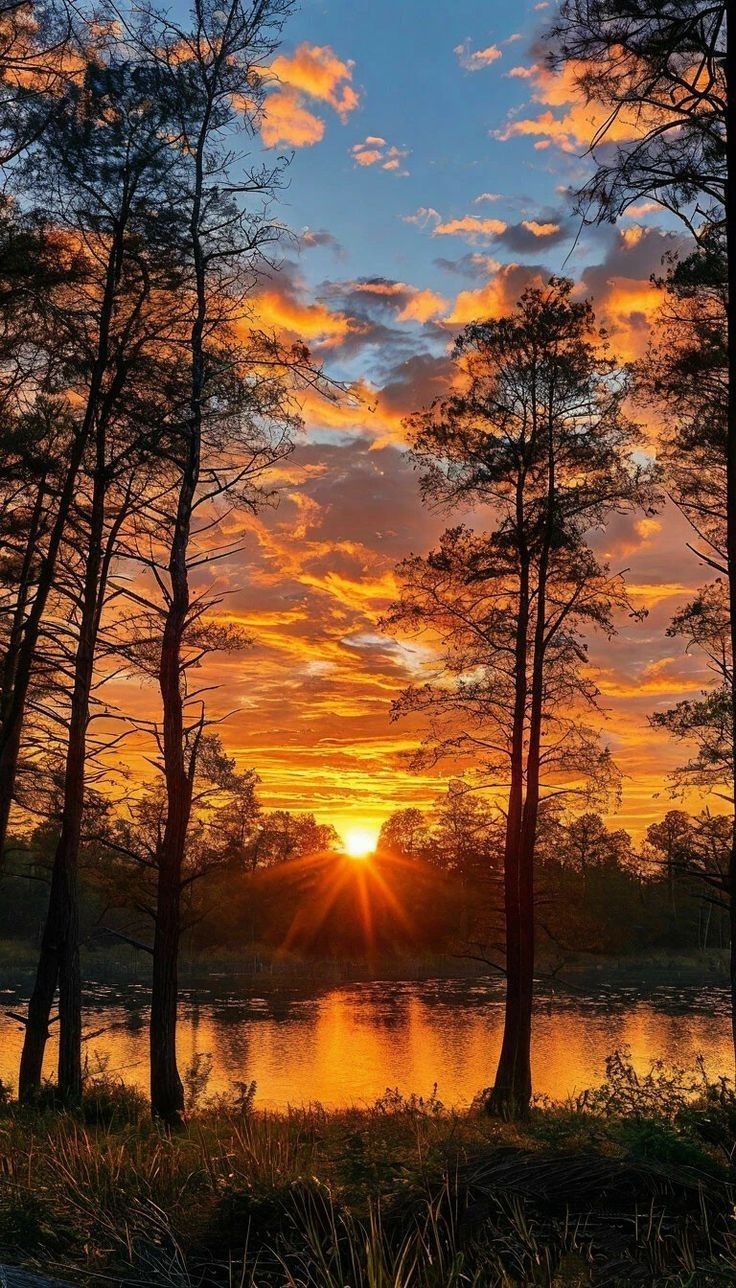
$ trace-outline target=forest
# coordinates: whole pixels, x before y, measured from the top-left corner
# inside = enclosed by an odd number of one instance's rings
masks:
[[[446,217],[448,158],[433,155],[439,204],[392,216],[398,237],[465,238],[463,260],[433,258],[433,272],[464,278],[456,299],[375,273],[308,286],[300,255],[349,256],[329,231],[294,227],[292,209],[320,194],[326,111],[345,128],[367,95],[354,64],[317,39],[335,10],[284,0],[194,0],[191,4],[0,0],[0,986],[0,1261],[75,1283],[202,1285],[716,1284],[736,1280],[736,670],[736,101],[731,6],[694,0],[569,0],[536,6],[524,29],[484,48],[456,45],[452,70],[468,102],[521,40],[530,59],[500,76],[531,94],[484,134],[554,189],[555,206],[525,197],[512,224],[489,156],[473,215]],[[257,1019],[244,1024],[240,1078],[208,1096],[218,1057],[197,1047],[201,980],[242,1009],[257,1005],[298,1027],[299,1005],[319,1008],[293,1047],[295,1090],[285,1096],[259,1081]],[[342,150],[357,239],[378,256],[393,253],[362,181],[415,184],[422,112],[385,77],[411,143],[388,130]],[[370,1025],[382,1052],[379,1088],[361,1065],[358,1039],[335,1038],[332,1082],[364,1088],[326,1105],[303,1091],[302,1047],[320,1071],[322,1016],[360,1018],[361,992],[331,997],[333,981],[420,981],[406,1006],[379,989]],[[593,1084],[550,1082],[553,1060],[598,1011],[655,1025],[635,1050],[597,1040]],[[483,1084],[445,1101],[442,1078],[468,1069],[474,987],[488,1009]],[[402,1060],[418,1014],[427,1025],[422,1071],[435,1050],[434,1088],[405,1085]],[[431,0],[414,88],[449,75],[428,51],[446,7]],[[424,1015],[432,989],[453,978],[468,987],[457,1008]],[[110,1063],[116,1024],[134,1037],[133,1082]],[[109,982],[122,1021],[99,1009],[99,983]],[[349,475],[349,452],[362,453],[363,482]],[[574,256],[608,246],[598,269]],[[640,265],[616,272],[612,248]],[[345,36],[365,15],[342,13]]]

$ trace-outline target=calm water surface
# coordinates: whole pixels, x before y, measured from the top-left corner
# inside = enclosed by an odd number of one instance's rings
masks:
[[[447,1105],[464,1106],[491,1080],[501,1036],[502,1002],[496,981],[443,980],[358,983],[304,995],[281,991],[247,997],[232,980],[216,979],[183,997],[179,1052],[182,1069],[199,1053],[211,1055],[214,1066],[207,1093],[227,1092],[235,1081],[257,1081],[257,1104],[274,1108],[318,1102],[329,1108],[371,1103],[388,1088],[428,1095],[437,1082],[439,1098]],[[533,1058],[535,1090],[559,1099],[601,1082],[606,1054],[627,1046],[636,1065],[643,1069],[656,1057],[687,1066],[701,1053],[711,1074],[732,1072],[727,992],[722,987],[687,987],[644,990],[632,988],[553,996],[543,993],[538,1000]],[[146,1088],[147,986],[135,984],[123,987],[89,986],[85,1019],[90,1063],[101,1062],[126,1081]],[[24,1000],[21,992],[0,989],[0,1078],[15,1083],[22,1032],[6,1014]],[[53,1041],[48,1052],[48,1073],[52,1071],[56,1055]]]

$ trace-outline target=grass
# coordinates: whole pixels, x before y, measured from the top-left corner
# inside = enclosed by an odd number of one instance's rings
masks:
[[[185,1129],[172,1134],[151,1122],[144,1099],[103,1076],[92,1083],[75,1113],[55,1109],[51,1095],[32,1110],[5,1104],[0,1121],[0,1259],[47,1271],[78,1285],[111,1283],[194,1288],[490,1288],[495,1285],[723,1284],[736,1282],[736,1235],[731,1184],[736,1145],[736,1101],[730,1087],[656,1065],[646,1078],[637,1078],[624,1056],[611,1057],[605,1086],[565,1106],[540,1105],[521,1123],[497,1122],[478,1108],[462,1115],[446,1111],[436,1099],[405,1099],[390,1091],[371,1109],[328,1113],[318,1107],[282,1114],[258,1112],[249,1087],[192,1111]]]

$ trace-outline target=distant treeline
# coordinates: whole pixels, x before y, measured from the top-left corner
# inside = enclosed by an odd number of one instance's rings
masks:
[[[340,853],[337,833],[310,814],[258,810],[256,798],[247,837],[231,832],[229,848],[220,855],[220,866],[200,888],[194,884],[187,900],[185,947],[192,953],[280,951],[317,958],[358,959],[422,953],[466,957],[500,970],[503,962],[503,824],[493,810],[463,784],[455,781],[433,811],[406,808],[393,814],[382,827],[376,856],[359,863]],[[585,956],[635,954],[663,950],[698,953],[728,946],[728,917],[712,887],[723,879],[729,856],[729,817],[672,809],[650,828],[638,847],[624,829],[612,829],[592,810],[570,818],[550,807],[543,811],[538,853],[538,943],[545,969],[558,969]],[[145,888],[114,848],[98,844],[88,848],[82,870],[81,897],[82,940],[92,951],[119,942],[135,943],[144,932],[139,911]],[[53,828],[36,829],[22,852],[22,862],[5,878],[14,895],[0,901],[0,938],[35,943],[42,929],[50,858],[55,842]]]

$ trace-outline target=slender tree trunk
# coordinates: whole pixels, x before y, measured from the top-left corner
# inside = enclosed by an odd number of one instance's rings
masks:
[[[730,942],[730,977],[734,1058],[736,1064],[736,20],[733,13],[733,6],[729,4],[727,13],[726,62],[726,159],[727,171],[725,213],[726,220],[728,363],[727,450],[727,553],[730,623],[731,661],[733,817],[733,826],[728,878],[728,895]]]
[[[544,664],[546,644],[546,596],[556,483],[552,410],[554,403],[554,384],[549,391],[547,518],[537,571],[536,598],[531,684],[526,679],[529,656],[529,624],[530,572],[527,553],[525,597],[527,605],[524,626],[524,710],[529,696],[528,741],[524,779],[524,796],[517,846],[516,877],[516,915],[518,922],[518,963],[515,982],[516,997],[509,1012],[508,1003],[503,1044],[491,1101],[512,1116],[527,1113],[532,1094],[531,1049],[535,956],[534,858],[540,793],[541,737],[544,696]],[[533,433],[538,432],[536,399],[533,408]],[[517,667],[521,642],[517,639]],[[520,752],[523,758],[523,730]]]
[[[41,623],[54,580],[58,556],[73,500],[79,471],[89,430],[86,419],[73,443],[55,520],[50,533],[46,552],[42,561],[32,605],[25,620],[13,667],[12,684],[3,694],[3,707],[0,722],[0,855],[4,854],[14,793],[26,701],[36,655]]]
[[[196,491],[199,482],[205,370],[204,336],[207,313],[206,269],[201,244],[200,222],[204,182],[204,156],[208,135],[211,104],[200,127],[195,160],[195,178],[190,229],[195,278],[196,304],[190,340],[191,381],[190,412],[186,431],[185,454],[169,557],[170,596],[163,633],[159,677],[163,714],[163,755],[167,805],[166,823],[157,858],[157,894],[154,936],[150,1044],[151,1106],[153,1115],[176,1124],[184,1109],[183,1087],[177,1068],[176,1043],[178,1000],[178,956],[181,927],[182,877],[197,755],[196,739],[188,751],[183,690],[182,649],[189,613],[188,550]]]
[[[520,861],[524,790],[524,742],[527,696],[527,661],[529,614],[529,565],[524,554],[520,577],[519,610],[517,622],[515,648],[515,694],[511,749],[511,775],[504,852],[504,898],[506,949],[506,983],[503,1037],[494,1084],[487,1106],[489,1112],[503,1116],[514,1116],[518,1108],[519,1097],[525,1094],[518,1081],[518,1050],[524,1019],[522,972],[523,968],[522,948],[523,930],[520,897]]]
[[[7,647],[2,664],[2,690],[0,698],[0,728],[4,727],[8,713],[15,680],[19,650],[22,642],[25,619],[32,592],[32,571],[38,550],[44,507],[48,500],[45,476],[39,483],[28,532],[18,583],[18,591],[10,628]]]
[[[66,757],[61,831],[54,858],[47,924],[42,941],[35,983],[27,1019],[24,1046],[29,1048],[29,1060],[21,1059],[20,1097],[27,1099],[38,1089],[53,993],[49,985],[56,969],[59,986],[59,1041],[58,1084],[60,1093],[71,1098],[80,1097],[82,1086],[81,1038],[81,980],[79,952],[78,865],[84,807],[86,768],[86,740],[100,613],[105,587],[101,573],[103,566],[103,538],[107,484],[105,473],[105,427],[99,424],[88,543]]]

